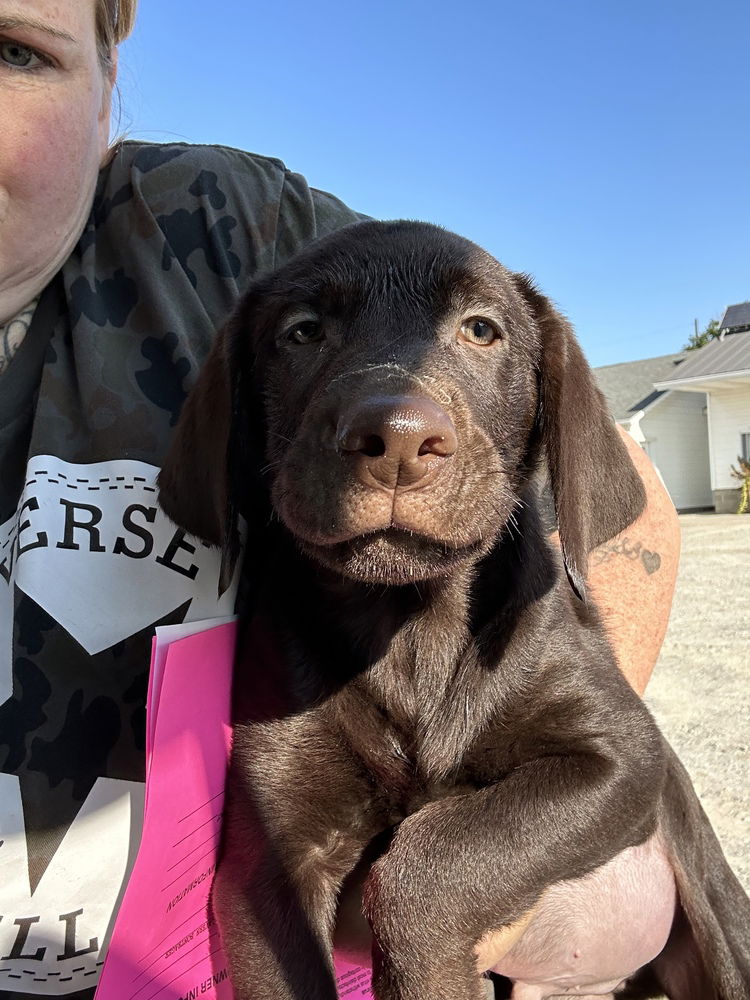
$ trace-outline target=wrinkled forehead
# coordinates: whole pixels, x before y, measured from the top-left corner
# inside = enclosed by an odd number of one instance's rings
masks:
[[[493,311],[503,313],[519,299],[508,272],[501,264],[478,246],[452,233],[421,223],[360,223],[318,241],[297,257],[277,274],[270,296],[281,306],[310,305],[323,315],[351,317],[360,314],[381,318],[390,313],[414,313],[433,320],[448,313]]]

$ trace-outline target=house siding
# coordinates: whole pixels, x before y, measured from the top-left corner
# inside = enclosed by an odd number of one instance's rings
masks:
[[[738,490],[739,481],[731,476],[730,465],[737,466],[737,458],[741,451],[741,434],[750,432],[750,393],[749,389],[720,390],[716,389],[711,392],[710,412],[711,416],[711,426],[712,486],[714,490]]]
[[[704,394],[675,392],[668,395],[641,418],[640,428],[649,457],[659,471],[676,508],[680,510],[708,507],[714,505],[710,472],[708,430],[705,412],[706,398]]]

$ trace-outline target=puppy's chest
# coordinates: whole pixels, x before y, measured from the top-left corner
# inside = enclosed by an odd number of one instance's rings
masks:
[[[293,769],[303,760],[305,772],[331,773],[331,761],[335,761],[335,775],[358,798],[370,795],[377,811],[387,813],[392,821],[415,810],[426,801],[492,782],[511,769],[513,743],[509,719],[504,716],[477,659],[476,652],[464,633],[431,633],[426,642],[423,629],[405,629],[390,640],[380,656],[362,658],[340,645],[329,649],[324,642],[315,649],[293,637],[265,630],[262,639],[256,629],[254,644],[255,668],[242,685],[249,710],[245,718],[262,731],[264,767],[279,756],[289,768],[289,747],[299,748]]]
[[[451,648],[424,652],[396,644],[386,657],[339,692],[329,708],[329,718],[348,746],[351,754],[372,777],[381,795],[395,807],[408,813],[426,801],[490,782],[509,769],[512,742],[501,737],[504,725],[499,725],[492,698],[475,666],[471,649],[458,656]],[[495,734],[488,742],[488,730]]]

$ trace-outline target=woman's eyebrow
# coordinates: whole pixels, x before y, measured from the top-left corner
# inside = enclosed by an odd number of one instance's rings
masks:
[[[9,16],[0,14],[0,31],[6,31],[26,28],[45,33],[53,37],[73,43],[78,45],[78,40],[73,36],[63,30],[36,19],[23,16]]]

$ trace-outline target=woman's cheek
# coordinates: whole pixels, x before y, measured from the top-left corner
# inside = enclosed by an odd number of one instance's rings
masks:
[[[11,198],[14,190],[41,224],[55,226],[69,218],[78,217],[83,202],[88,206],[98,167],[99,155],[99,134],[95,122],[71,115],[70,106],[52,103],[36,116],[22,137],[15,164],[15,180],[10,176]]]

